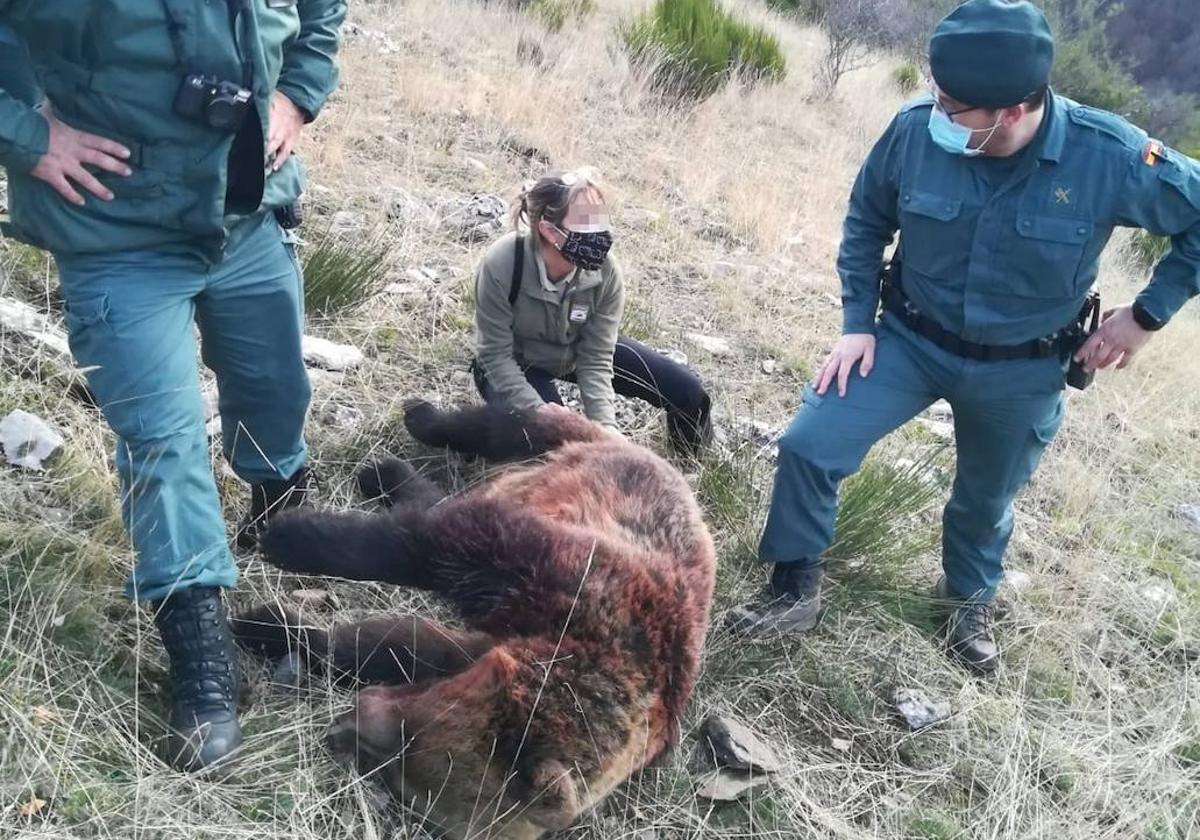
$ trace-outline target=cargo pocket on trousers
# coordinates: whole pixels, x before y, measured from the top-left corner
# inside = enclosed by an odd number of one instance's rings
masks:
[[[89,389],[116,435],[124,437],[140,432],[143,426],[136,399],[126,393],[130,388],[128,370],[121,360],[122,348],[109,321],[110,303],[108,293],[67,300],[64,305],[64,319],[68,329],[68,340],[73,358],[86,379]]]

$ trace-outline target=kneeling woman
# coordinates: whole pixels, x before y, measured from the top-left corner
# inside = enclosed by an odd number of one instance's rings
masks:
[[[710,399],[694,372],[634,340],[618,336],[624,301],[621,272],[609,252],[612,240],[603,192],[587,174],[577,172],[544,176],[522,193],[513,214],[513,231],[492,245],[479,266],[476,279],[475,383],[485,400],[523,408],[561,407],[561,398],[553,380],[577,382],[587,418],[616,429],[614,393],[641,399],[666,411],[669,440],[676,450],[695,455],[711,437]]]

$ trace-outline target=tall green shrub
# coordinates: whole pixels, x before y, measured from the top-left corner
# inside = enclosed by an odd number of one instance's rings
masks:
[[[626,46],[635,63],[653,68],[652,85],[659,91],[680,97],[703,98],[714,93],[735,76],[752,83],[777,81],[786,74],[786,64],[777,40],[763,29],[740,21],[712,0],[657,0],[654,7],[623,27],[622,35]]]

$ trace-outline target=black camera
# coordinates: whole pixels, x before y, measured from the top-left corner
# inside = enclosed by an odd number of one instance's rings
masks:
[[[214,129],[233,132],[239,129],[252,103],[252,91],[238,84],[199,74],[190,74],[184,77],[176,95],[173,108],[176,114],[202,123]]]

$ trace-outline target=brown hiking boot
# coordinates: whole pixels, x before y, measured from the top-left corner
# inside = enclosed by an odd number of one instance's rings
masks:
[[[993,634],[994,602],[980,602],[968,600],[951,592],[945,577],[941,576],[936,584],[934,595],[937,600],[946,607],[949,613],[945,626],[947,646],[952,656],[969,669],[980,674],[992,673],[1000,665],[1000,651]]]
[[[776,563],[773,571],[771,583],[766,593],[757,602],[731,610],[726,619],[727,626],[735,632],[753,636],[763,636],[787,633],[802,633],[814,629],[818,624],[821,612],[821,591],[824,574],[823,565],[809,565],[804,561],[793,563]]]

